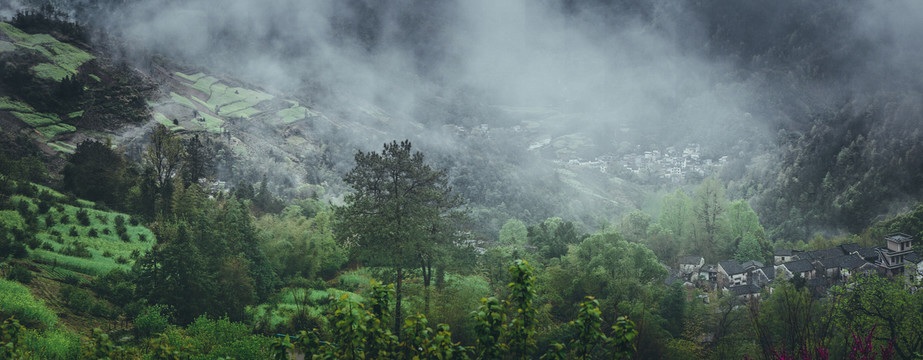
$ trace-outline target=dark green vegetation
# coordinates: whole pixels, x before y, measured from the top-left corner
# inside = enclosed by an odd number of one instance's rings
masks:
[[[721,1],[700,1],[688,6],[707,23],[710,57],[739,63],[739,72],[726,75],[750,82],[781,82],[766,87],[767,107],[748,111],[773,120],[769,131],[778,138],[737,143],[729,150],[737,157],[716,176],[694,178],[682,186],[618,172],[614,175],[551,164],[562,156],[592,156],[596,139],[537,122],[569,121],[573,114],[483,105],[477,95],[449,94],[419,112],[433,123],[414,124],[414,131],[449,124],[473,129],[488,121],[490,130],[451,137],[450,150],[428,142],[390,142],[397,121],[381,108],[307,90],[294,99],[155,56],[143,76],[129,65],[110,65],[103,50],[89,47],[85,31],[48,7],[0,24],[0,257],[0,319],[4,319],[1,358],[269,358],[293,351],[319,358],[715,358],[785,358],[783,354],[805,354],[810,358],[849,358],[870,347],[903,359],[916,359],[923,350],[919,284],[860,275],[824,294],[812,294],[804,279],[778,283],[757,302],[746,302],[720,290],[704,293],[679,284],[663,285],[679,255],[702,255],[710,263],[726,259],[772,263],[772,249],[815,250],[850,242],[879,246],[885,234],[901,232],[923,239],[918,119],[918,90],[901,82],[872,94],[828,97],[809,89],[845,85],[853,42],[827,40],[839,31],[850,5],[767,2],[746,9]],[[746,30],[768,15],[773,13],[782,25],[771,39]],[[640,130],[639,141],[668,145],[683,141]],[[528,152],[529,138],[549,131],[552,142],[542,150]],[[373,48],[375,31],[348,25]],[[386,141],[383,152],[353,150]],[[782,150],[760,154],[770,141]],[[147,91],[154,80],[164,87],[162,92]],[[624,11],[650,12],[643,5]]]

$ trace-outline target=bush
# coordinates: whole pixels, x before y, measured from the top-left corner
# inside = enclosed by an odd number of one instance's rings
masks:
[[[111,251],[107,250],[105,250],[102,255],[104,257],[109,258],[113,256],[113,253]]]
[[[119,227],[124,227],[125,223],[125,217],[121,215],[117,215],[114,219],[115,226],[118,228]]]
[[[98,237],[98,233],[96,229],[95,228],[91,228],[88,232],[87,235],[88,237],[92,237],[94,238]]]
[[[132,226],[138,226],[140,223],[138,219],[134,217],[130,217],[129,222],[131,225]]]
[[[74,286],[78,285],[81,281],[80,277],[72,273],[69,272],[63,276],[62,281],[63,283]]]
[[[60,254],[70,256],[84,258],[92,258],[92,255],[87,248],[87,245],[83,244],[78,241],[76,241],[69,246],[63,248],[59,252]]]
[[[168,316],[165,314],[168,313],[168,307],[161,305],[155,305],[146,308],[137,316],[134,322],[137,332],[140,337],[147,338],[165,331],[169,325]]]
[[[50,215],[46,215],[44,223],[46,228],[52,228],[55,224],[54,218]]]
[[[116,258],[116,263],[119,264],[128,264],[128,260],[127,258],[123,256],[118,256],[120,257]]]
[[[106,235],[110,235],[111,233],[110,229],[108,228],[104,228],[103,230],[103,234]]]
[[[60,288],[59,293],[60,297],[64,300],[68,307],[79,313],[89,313],[95,303],[91,295],[88,291],[72,285],[65,285]]]
[[[83,226],[90,226],[90,220],[89,215],[86,209],[79,209],[76,213],[76,217],[78,221],[79,224]]]
[[[48,202],[44,201],[39,201],[37,205],[39,214],[46,214],[51,207],[51,206]]]
[[[31,271],[24,266],[18,264],[14,265],[7,276],[7,279],[11,280],[16,281],[23,284],[30,284],[32,280],[33,276]]]
[[[123,233],[119,235],[119,237],[122,241],[127,243],[130,242],[130,238],[128,234],[127,233]]]
[[[60,224],[65,224],[65,225],[70,223],[70,219],[69,215],[65,214],[59,219]]]
[[[39,248],[49,251],[54,251],[54,248],[50,243],[46,242],[42,242],[41,247]]]
[[[238,339],[243,338],[250,335],[251,331],[245,324],[232,322],[226,317],[221,318],[214,320],[209,319],[203,315],[198,317],[187,327],[186,333],[195,339],[192,342],[198,351],[206,354],[211,352],[215,347],[233,342]]]
[[[75,226],[71,226],[70,230],[69,231],[69,236],[74,237],[78,237],[79,235],[79,234]]]
[[[41,333],[35,330],[29,330],[23,340],[24,348],[36,359],[53,359],[57,360],[78,359],[81,344],[79,335],[75,333],[62,329],[51,329]]]
[[[138,241],[141,242],[146,242],[147,240],[147,238],[145,234],[138,234]]]

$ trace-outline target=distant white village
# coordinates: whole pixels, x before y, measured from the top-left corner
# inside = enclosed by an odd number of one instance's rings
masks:
[[[619,166],[625,170],[635,174],[644,174],[675,183],[683,183],[687,177],[694,175],[700,179],[716,172],[728,162],[728,156],[723,156],[717,159],[703,159],[700,153],[701,145],[693,143],[687,145],[682,151],[678,151],[672,146],[664,149],[630,153],[621,155],[606,155],[598,156],[593,160],[573,159],[557,162],[567,167],[586,168],[597,169],[603,173],[611,172],[612,166]]]

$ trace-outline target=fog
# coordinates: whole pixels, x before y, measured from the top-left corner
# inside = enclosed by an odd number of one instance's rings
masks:
[[[418,148],[463,156],[473,145],[440,129],[442,125],[509,127],[528,120],[540,124],[522,141],[580,133],[591,139],[589,147],[601,154],[636,146],[642,149],[700,142],[710,154],[735,156],[740,172],[725,176],[738,177],[745,171],[767,177],[779,129],[796,133],[809,129],[817,114],[900,85],[919,90],[923,4],[910,0],[885,2],[856,0],[828,3],[796,1],[720,1],[680,2],[665,0],[598,1],[594,0],[458,0],[454,1],[284,0],[190,0],[98,1],[74,0],[69,3],[77,17],[124,40],[124,59],[143,67],[153,54],[165,55],[185,67],[242,80],[277,93],[289,95],[320,109],[329,117],[366,126],[369,131],[353,131],[344,140],[350,149],[377,150],[385,140],[410,138]],[[528,166],[548,166],[548,162],[520,160],[511,170],[543,176]],[[386,123],[355,114],[374,106],[388,115]],[[637,201],[620,209],[640,206]]]

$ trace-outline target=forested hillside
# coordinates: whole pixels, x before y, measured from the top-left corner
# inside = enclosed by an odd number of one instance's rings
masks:
[[[921,114],[921,6],[911,1],[722,1],[598,0],[393,2],[345,1],[35,1],[0,4],[0,347],[1,359],[283,359],[287,358],[502,359],[790,359],[923,359],[923,292],[923,204],[923,140],[917,127]]]

